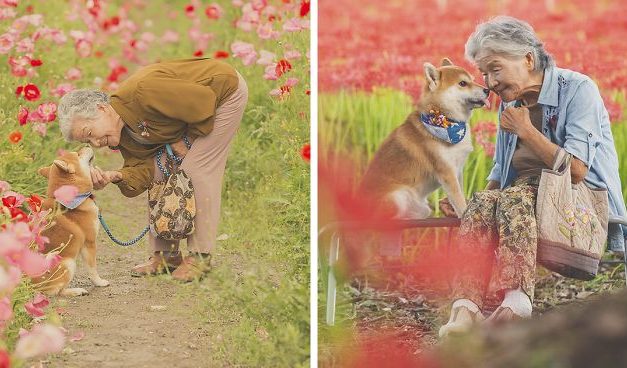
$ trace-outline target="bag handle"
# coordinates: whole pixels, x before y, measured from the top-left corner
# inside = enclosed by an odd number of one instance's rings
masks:
[[[570,164],[573,156],[564,149],[560,147],[557,151],[554,158],[553,165],[553,170],[558,172],[563,173],[569,168],[570,168]]]

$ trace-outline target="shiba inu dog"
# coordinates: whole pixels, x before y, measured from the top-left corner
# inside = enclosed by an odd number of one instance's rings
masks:
[[[50,166],[39,169],[39,173],[48,179],[47,197],[42,204],[42,209],[49,209],[55,207],[55,199],[53,193],[63,185],[72,185],[78,188],[80,195],[71,203],[62,203],[63,212],[54,218],[52,226],[44,231],[42,235],[48,237],[50,241],[46,246],[45,253],[61,248],[60,255],[62,259],[58,265],[43,275],[32,280],[40,286],[40,290],[49,295],[75,296],[88,294],[87,290],[80,288],[67,288],[75,275],[77,258],[80,253],[87,267],[90,279],[95,286],[103,287],[108,286],[109,282],[99,277],[96,267],[96,239],[99,228],[98,209],[93,199],[90,195],[93,190],[90,168],[95,154],[90,147],[85,147],[76,152],[66,152]]]
[[[472,149],[470,130],[467,123],[473,109],[489,104],[487,100],[490,90],[472,81],[473,77],[463,68],[453,65],[451,61],[445,58],[442,62],[442,66],[438,68],[429,63],[424,64],[426,83],[417,110],[410,114],[404,123],[393,131],[384,141],[372,159],[362,180],[359,193],[394,214],[394,218],[419,219],[427,217],[432,213],[426,197],[442,185],[458,217],[466,210],[466,202],[463,192],[462,180],[464,163]]]

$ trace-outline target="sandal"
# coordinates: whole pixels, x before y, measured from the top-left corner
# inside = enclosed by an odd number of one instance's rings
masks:
[[[451,310],[451,317],[448,322],[439,329],[439,337],[443,338],[450,335],[457,335],[465,333],[471,329],[475,324],[484,320],[483,314],[479,311],[475,312],[470,311],[466,306],[459,306]]]

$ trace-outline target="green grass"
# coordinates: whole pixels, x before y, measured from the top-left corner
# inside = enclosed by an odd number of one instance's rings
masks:
[[[207,57],[217,50],[230,50],[230,43],[236,40],[253,43],[258,51],[263,49],[276,53],[279,59],[287,48],[301,51],[302,58],[292,62],[293,68],[287,76],[300,79],[290,96],[281,102],[267,93],[273,88],[278,88],[280,82],[262,80],[264,66],[243,66],[239,59],[226,59],[246,78],[249,89],[249,101],[242,123],[231,150],[224,180],[222,220],[219,232],[229,234],[229,240],[220,243],[224,264],[216,269],[209,283],[207,294],[198,304],[199,325],[208,319],[222,321],[224,326],[216,343],[219,347],[215,360],[234,366],[275,366],[296,367],[309,365],[309,239],[310,165],[300,157],[300,148],[309,141],[309,96],[304,93],[309,88],[309,65],[305,56],[309,46],[309,35],[307,31],[283,34],[280,40],[260,40],[254,32],[244,32],[233,28],[230,23],[242,12],[226,0],[220,0],[226,14],[221,20],[203,23],[202,30],[215,35],[207,51]],[[46,41],[37,44],[37,54],[44,62],[36,78],[16,78],[5,72],[0,75],[0,180],[10,181],[13,189],[24,194],[45,193],[46,181],[35,172],[40,166],[50,165],[58,150],[77,147],[63,142],[56,122],[50,124],[47,137],[38,137],[29,126],[20,127],[17,122],[17,114],[20,104],[33,108],[43,101],[56,101],[43,86],[63,82],[65,71],[72,66],[80,67],[84,77],[76,83],[78,88],[94,88],[94,77],[106,78],[109,72],[108,57],[121,59],[119,38],[114,37],[95,48],[105,53],[103,58],[77,58],[71,41],[66,45],[58,46]],[[193,48],[186,35],[191,24],[181,10],[190,2],[180,1],[155,1],[142,10],[131,10],[129,15],[144,31],[149,30],[159,37],[166,28],[179,31],[181,41],[174,44],[157,43],[143,56],[148,60],[192,57]],[[51,0],[44,5],[38,1],[22,1],[17,12],[32,3],[36,13],[43,13],[45,26],[63,29],[68,35],[70,29],[84,29],[84,24],[64,19],[69,7],[67,1]],[[42,98],[34,103],[16,99],[14,92],[16,87],[29,81],[42,87]],[[21,131],[25,138],[18,144],[10,144],[7,138],[12,131]],[[112,16],[125,1],[111,1],[107,12]],[[174,9],[180,11],[177,20],[166,20],[165,14]],[[15,328],[29,323],[20,317],[16,321]],[[25,284],[17,293],[33,292]],[[7,55],[0,55],[0,62],[7,66]],[[145,28],[145,20],[153,20],[150,29]],[[1,21],[1,26],[9,27],[9,21]],[[135,67],[126,64],[131,73]]]

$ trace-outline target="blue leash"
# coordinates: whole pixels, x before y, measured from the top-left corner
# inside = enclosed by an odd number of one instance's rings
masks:
[[[121,246],[128,246],[133,245],[143,238],[145,234],[149,231],[149,225],[144,228],[141,233],[133,239],[125,242],[119,240],[114,236],[106,223],[103,218],[99,211],[98,217],[101,224],[106,233],[113,242]]]
[[[131,240],[125,242],[118,239],[114,236],[99,211],[98,216],[100,222],[102,226],[106,233],[113,242],[121,246],[128,246],[133,245],[143,238],[150,228],[149,225],[144,228],[140,234]],[[161,170],[165,177],[169,176],[168,170],[162,166],[161,161],[161,157],[163,153],[163,147],[157,153],[157,163],[160,170]],[[178,158],[173,152],[170,145],[166,143],[166,149],[168,154],[177,164],[181,164],[183,160],[182,158]],[[191,145],[186,135],[183,139],[188,149],[190,149]]]

